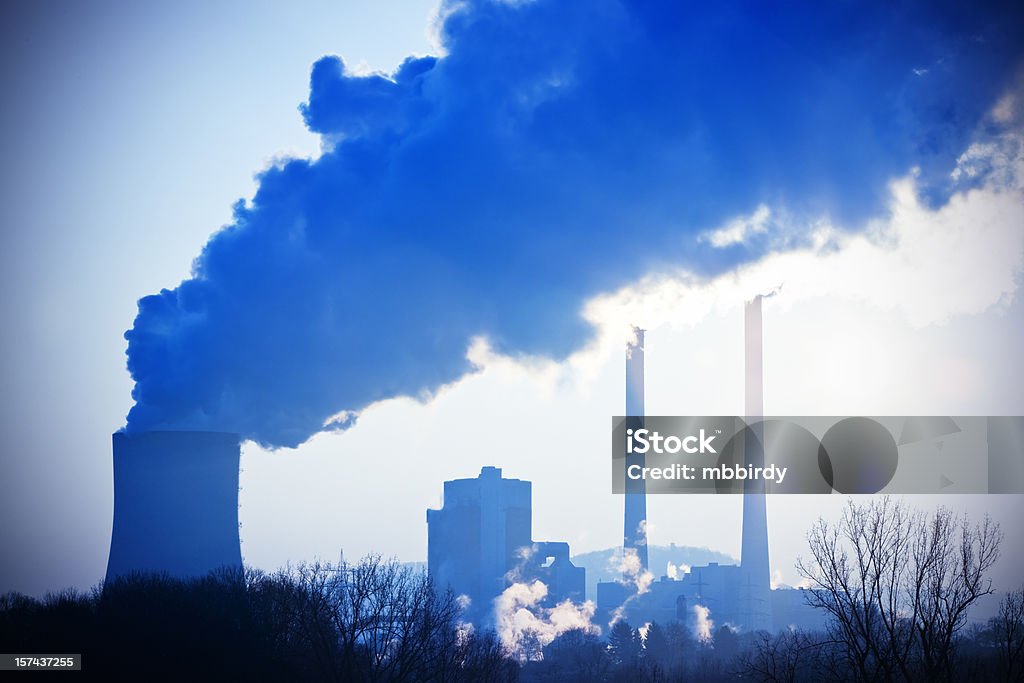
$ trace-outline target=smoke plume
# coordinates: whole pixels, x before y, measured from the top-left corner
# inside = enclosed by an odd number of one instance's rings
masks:
[[[695,617],[694,626],[694,635],[701,644],[708,645],[713,642],[713,634],[714,622],[711,618],[711,614],[710,609],[703,605],[698,604],[693,607]]]
[[[683,562],[677,565],[668,560],[666,570],[666,576],[671,579],[676,580],[681,580],[685,574],[690,573],[691,567]]]
[[[609,627],[613,626],[624,618],[627,607],[640,596],[648,592],[655,578],[653,573],[644,569],[636,549],[624,547],[621,554],[613,554],[609,559],[609,566],[613,572],[621,574],[620,583],[631,586],[631,590],[624,602],[613,609],[610,616]]]
[[[391,75],[356,76],[335,56],[313,64],[308,101],[300,109],[308,128],[324,137],[325,152],[318,160],[289,159],[263,172],[254,198],[236,203],[233,222],[212,236],[194,263],[191,279],[140,300],[134,327],[126,333],[135,404],[128,417],[128,431],[163,428],[231,430],[267,446],[295,446],[327,426],[342,428],[374,401],[400,396],[425,397],[473,369],[465,354],[471,338],[486,337],[496,352],[564,357],[586,340],[590,331],[578,313],[586,300],[670,263],[710,274],[759,255],[742,238],[758,231],[756,222],[717,246],[698,236],[738,215],[826,216],[852,229],[884,210],[888,181],[916,166],[922,194],[932,204],[945,201],[958,155],[1003,125],[984,116],[1005,91],[1021,55],[1021,5],[932,3],[698,4],[648,0],[532,0],[449,0],[441,10],[444,57],[409,58]]]
[[[600,636],[600,628],[590,623],[595,611],[595,604],[589,601],[579,605],[566,600],[550,608],[545,608],[541,604],[548,594],[548,587],[538,579],[531,583],[521,582],[509,585],[495,601],[495,620],[497,633],[504,647],[521,659],[529,654],[524,652],[526,640],[535,638],[538,646],[543,647],[550,644],[558,635],[577,628]]]
[[[622,582],[634,584],[636,595],[641,595],[647,592],[654,579],[653,573],[643,568],[636,549],[627,547],[622,550],[621,555],[613,555],[610,561],[615,570],[622,575]]]

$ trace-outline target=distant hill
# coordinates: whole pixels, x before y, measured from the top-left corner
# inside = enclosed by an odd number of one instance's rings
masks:
[[[672,544],[667,546],[649,546],[649,558],[650,570],[656,579],[666,575],[669,562],[676,566],[683,565],[694,566],[717,562],[721,564],[739,564],[736,559],[726,554],[701,547],[680,546]],[[621,550],[621,546],[574,555],[571,559],[574,564],[586,568],[586,598],[596,601],[596,586],[598,582],[616,579],[621,576],[616,567]]]

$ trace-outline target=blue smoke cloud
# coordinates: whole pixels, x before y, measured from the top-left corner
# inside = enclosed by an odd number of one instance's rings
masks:
[[[322,429],[327,417],[394,396],[423,396],[468,372],[467,342],[484,334],[499,351],[563,357],[585,341],[590,331],[578,314],[585,299],[670,263],[712,272],[757,254],[698,246],[693,235],[763,203],[809,219],[825,215],[852,228],[885,210],[886,183],[917,165],[927,201],[942,203],[956,157],[986,128],[985,115],[1021,63],[1021,5],[921,3],[690,3],[613,0],[474,0],[446,5],[442,30],[445,57],[409,58],[392,76],[352,76],[336,56],[315,63],[303,120],[331,146],[317,161],[294,159],[263,172],[253,201],[236,204],[233,223],[212,236],[195,263],[192,278],[140,301],[134,327],[128,331],[128,367],[136,383],[127,429],[212,429],[234,431],[268,446],[294,446]]]

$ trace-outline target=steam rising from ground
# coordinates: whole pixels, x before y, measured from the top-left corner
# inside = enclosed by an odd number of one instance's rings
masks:
[[[613,572],[621,574],[620,582],[632,585],[633,593],[620,605],[613,610],[609,626],[613,626],[623,618],[625,611],[629,604],[639,596],[647,592],[655,577],[651,571],[643,569],[642,564],[635,548],[623,548],[623,552],[619,554],[613,554],[609,560],[609,565]]]
[[[613,555],[611,562],[614,570],[621,574],[623,581],[634,585],[637,594],[646,593],[654,579],[653,573],[643,568],[636,548],[623,548],[622,555]]]
[[[531,583],[520,582],[509,585],[495,601],[495,622],[498,635],[505,649],[521,658],[537,656],[530,650],[534,642],[541,647],[548,645],[559,635],[569,630],[580,629],[600,636],[600,628],[590,623],[595,611],[595,605],[590,600],[578,606],[567,599],[550,608],[545,608],[541,604],[547,596],[548,588],[543,582],[536,580]]]
[[[711,617],[710,609],[703,605],[696,604],[693,608],[695,617],[694,628],[694,635],[701,644],[708,645],[713,642],[713,633],[714,623]]]

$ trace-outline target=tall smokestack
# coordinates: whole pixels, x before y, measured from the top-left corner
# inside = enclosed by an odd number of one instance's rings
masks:
[[[744,585],[740,587],[745,608],[744,626],[749,629],[772,629],[769,557],[764,480],[747,479],[745,483],[743,500],[741,566]],[[756,422],[763,416],[763,374],[762,295],[758,296],[745,304],[745,410],[747,423]],[[763,466],[763,426],[755,424],[753,431],[756,438],[744,440],[745,464],[757,467]]]
[[[640,571],[648,571],[648,560],[646,504],[646,489],[644,480],[634,480],[627,478],[625,482],[624,525],[624,553],[635,551],[640,563]],[[643,428],[645,411],[644,402],[644,330],[634,326],[634,336],[627,346],[626,355],[626,406],[627,428],[638,429]],[[626,466],[638,465],[644,467],[644,454],[627,454]]]
[[[199,576],[222,567],[238,568],[242,566],[238,521],[238,495],[240,444],[237,434],[191,431],[152,431],[113,434],[114,510],[112,537],[106,577],[108,581],[135,571],[164,572],[177,577]]]

